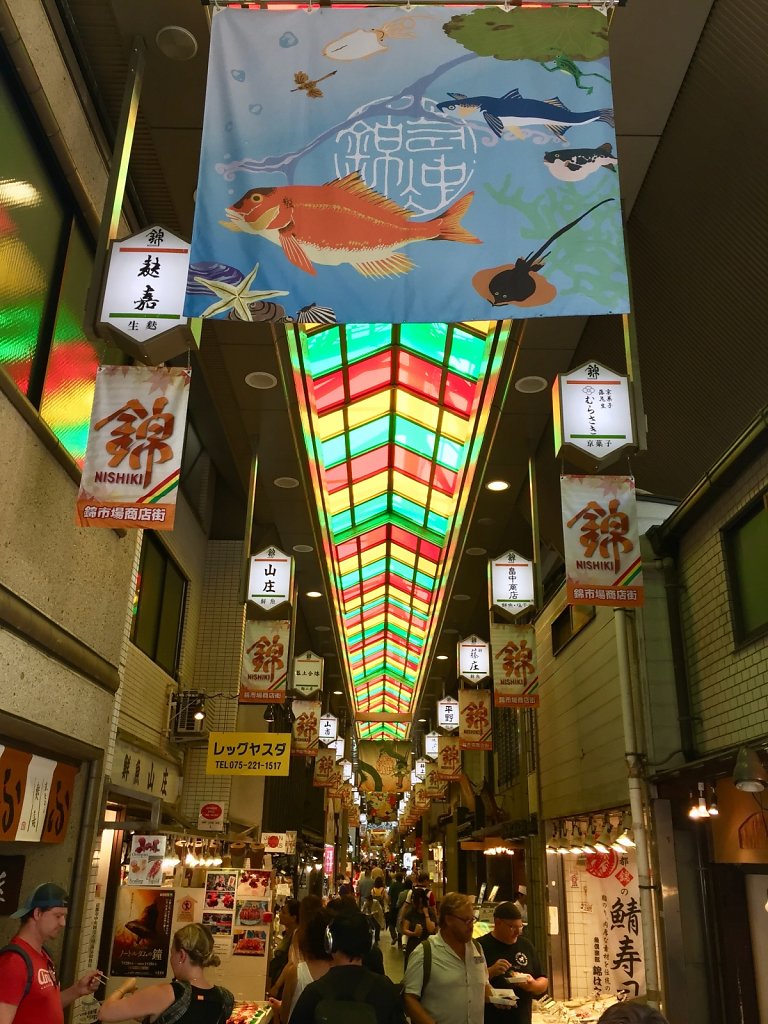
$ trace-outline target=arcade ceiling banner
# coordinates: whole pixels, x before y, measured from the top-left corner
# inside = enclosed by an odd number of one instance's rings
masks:
[[[278,322],[436,322],[618,313],[629,311],[606,15],[595,8],[458,10],[431,4],[415,12],[377,8],[280,11],[221,9],[213,17],[203,137],[185,315]]]
[[[361,741],[358,748],[358,768],[360,775],[360,791],[364,793],[393,793],[409,791],[411,786],[410,743]]]

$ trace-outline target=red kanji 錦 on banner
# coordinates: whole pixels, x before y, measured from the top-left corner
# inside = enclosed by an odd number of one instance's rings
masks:
[[[539,707],[538,686],[539,682],[536,652],[535,631],[532,625],[519,625],[492,623],[491,628],[491,643],[494,707]]]
[[[461,689],[459,693],[460,716],[459,739],[461,749],[488,750],[493,750],[492,738],[491,699],[490,691]]]

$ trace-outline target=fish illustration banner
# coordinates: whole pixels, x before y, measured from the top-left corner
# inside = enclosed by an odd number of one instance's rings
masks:
[[[539,682],[535,635],[535,628],[531,625],[520,625],[491,623],[491,640],[494,707],[539,707],[538,686]]]
[[[185,431],[191,372],[185,368],[126,366],[100,366],[97,372],[86,455],[77,502],[77,523],[82,527],[128,527],[159,530],[173,530]]]
[[[284,703],[286,698],[287,667],[291,625],[289,620],[246,620],[241,669],[239,700],[240,704],[263,703]]]
[[[281,11],[223,9],[213,19],[203,137],[185,315],[278,322],[440,322],[627,312],[628,302],[606,15],[593,8],[459,10],[430,4],[414,12],[376,8]]]
[[[561,492],[568,603],[615,606],[641,606],[644,602],[642,567],[638,530],[634,478],[627,476],[570,476],[561,476]]]
[[[493,750],[492,737],[491,698],[490,690],[479,690],[459,689],[460,716],[459,741],[462,750]]]
[[[410,760],[411,749],[408,743],[361,741],[358,747],[358,768],[360,775],[360,792],[393,793],[410,791],[410,775],[411,771]]]

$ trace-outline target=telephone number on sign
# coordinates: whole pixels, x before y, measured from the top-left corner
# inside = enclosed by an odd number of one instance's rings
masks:
[[[281,761],[227,760],[215,760],[215,768],[222,769],[256,771],[278,771],[281,767]]]

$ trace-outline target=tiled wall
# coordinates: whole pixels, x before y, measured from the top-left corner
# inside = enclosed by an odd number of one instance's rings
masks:
[[[704,754],[765,735],[768,731],[768,638],[764,636],[736,650],[733,638],[723,548],[719,531],[744,507],[768,487],[768,454],[764,454],[727,490],[685,534],[680,544],[678,568],[691,701],[697,748]]]

